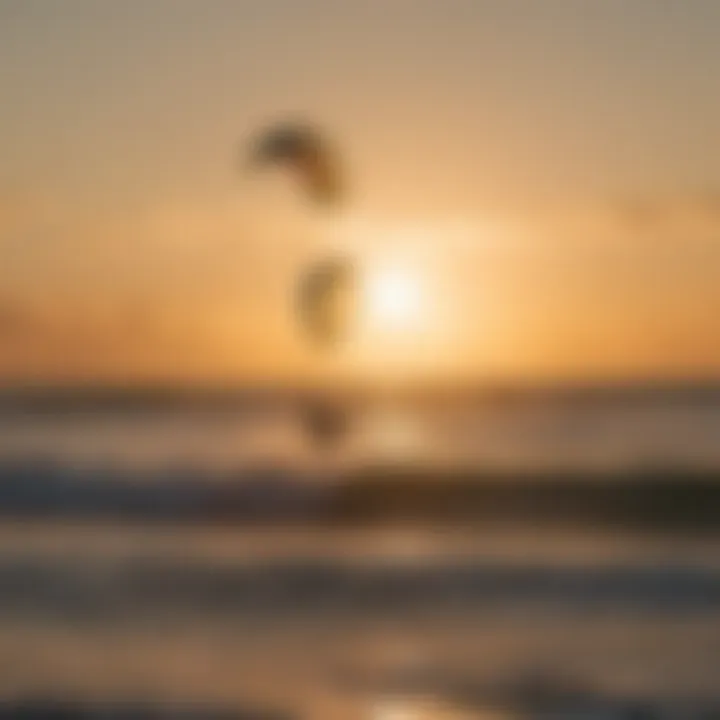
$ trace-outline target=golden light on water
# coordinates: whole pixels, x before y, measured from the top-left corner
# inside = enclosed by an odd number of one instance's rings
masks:
[[[375,703],[370,714],[370,720],[511,720],[511,716],[507,713],[502,711],[486,710],[475,708],[471,711],[467,712],[425,699],[414,701],[407,699],[385,699]]]
[[[381,457],[390,460],[408,459],[417,457],[427,439],[423,431],[423,427],[415,416],[390,409],[381,409],[371,416],[367,434],[367,439],[373,451]]]
[[[387,701],[376,704],[373,714],[373,720],[417,720],[418,716],[412,709],[402,702],[396,701]]]

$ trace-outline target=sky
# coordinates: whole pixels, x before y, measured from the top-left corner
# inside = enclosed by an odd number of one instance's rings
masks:
[[[370,377],[557,378],[720,377],[720,97],[718,93],[720,3],[710,0],[129,0],[0,0],[0,382],[250,381],[348,373]],[[372,276],[384,273],[414,286],[415,306],[403,322],[379,311],[334,357],[318,358],[302,337],[289,299],[298,274],[313,258],[341,246]],[[284,118],[306,118],[326,128],[342,153],[352,191],[350,207],[329,219],[304,205],[284,175],[270,173],[250,179],[238,171],[243,150],[257,129]]]

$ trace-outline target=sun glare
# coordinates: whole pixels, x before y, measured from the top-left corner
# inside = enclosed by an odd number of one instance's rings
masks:
[[[423,295],[420,279],[407,268],[386,267],[377,269],[368,276],[365,292],[365,300],[368,319],[373,327],[380,329],[403,330],[416,326],[421,319],[423,312]]]

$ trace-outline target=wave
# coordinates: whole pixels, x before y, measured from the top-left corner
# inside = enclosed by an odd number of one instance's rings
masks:
[[[464,613],[493,610],[514,611],[554,608],[560,612],[613,610],[641,614],[645,618],[655,615],[717,614],[720,610],[720,570],[709,567],[690,568],[669,564],[618,564],[599,567],[510,562],[501,566],[485,561],[445,561],[441,563],[351,562],[344,560],[289,558],[275,561],[218,563],[151,557],[101,561],[9,556],[0,559],[0,613],[4,619],[56,619],[76,625],[115,622],[121,619],[165,618],[212,618],[215,622],[250,616],[257,620],[264,617],[279,623],[299,620],[345,618],[404,621],[417,617],[465,617]]]
[[[404,523],[517,523],[580,526],[616,526],[657,531],[720,531],[720,473],[650,468],[619,472],[484,472],[476,470],[446,470],[410,465],[366,467],[322,477],[287,468],[264,465],[239,471],[213,471],[206,468],[170,467],[138,470],[112,466],[80,467],[56,461],[20,459],[0,463],[0,517],[83,518],[178,522],[218,522],[236,524],[283,522],[298,522],[336,525]]]

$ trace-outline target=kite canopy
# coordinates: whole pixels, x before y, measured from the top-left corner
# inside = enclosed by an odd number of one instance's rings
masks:
[[[326,205],[337,205],[344,199],[344,189],[338,159],[328,140],[322,132],[308,124],[296,123],[289,123],[271,127],[261,132],[253,143],[250,156],[251,166],[260,167],[274,164],[287,167],[293,171],[301,183],[303,190],[312,201]]]
[[[353,264],[343,258],[334,257],[324,259],[314,264],[301,276],[296,299],[296,307],[300,323],[307,336],[318,345],[325,347],[333,347],[346,335],[352,320],[356,298],[356,274]]]

